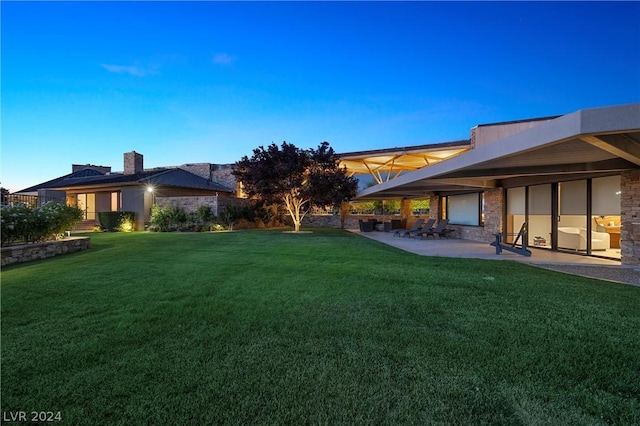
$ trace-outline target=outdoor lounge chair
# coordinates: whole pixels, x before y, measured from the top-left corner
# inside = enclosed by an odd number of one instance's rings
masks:
[[[411,229],[407,230],[398,230],[394,232],[394,236],[401,236],[403,237],[408,235],[412,232],[414,232],[418,231],[424,222],[424,219],[420,218],[419,218],[414,224]]]
[[[443,219],[438,223],[436,227],[424,233],[423,235],[430,236],[434,236],[434,239],[436,235],[440,238],[447,235],[449,233],[453,231],[445,228],[448,224],[448,219]]]
[[[433,226],[435,225],[436,219],[429,219],[421,228],[416,231],[409,231],[409,237],[416,237],[421,236],[432,230]]]

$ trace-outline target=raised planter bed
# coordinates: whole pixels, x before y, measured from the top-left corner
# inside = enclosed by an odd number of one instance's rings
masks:
[[[1,260],[0,266],[2,266],[34,260],[46,258],[87,249],[90,247],[90,238],[86,237],[68,237],[61,240],[43,242],[39,243],[9,246],[0,248]]]

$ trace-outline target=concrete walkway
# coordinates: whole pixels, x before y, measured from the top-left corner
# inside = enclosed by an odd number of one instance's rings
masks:
[[[556,252],[545,249],[531,248],[532,255],[527,257],[506,251],[499,255],[495,253],[495,248],[486,243],[462,239],[412,238],[396,237],[392,232],[361,232],[357,230],[349,230],[367,238],[375,240],[406,251],[425,256],[433,256],[482,259],[491,260],[512,260],[562,272],[640,286],[640,267],[621,266],[620,261]]]

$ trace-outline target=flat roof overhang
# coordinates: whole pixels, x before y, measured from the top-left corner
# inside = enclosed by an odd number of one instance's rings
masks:
[[[356,200],[381,199],[424,198],[433,193],[446,194],[469,192],[487,188],[519,186],[563,180],[568,180],[609,175],[632,169],[640,169],[640,103],[626,105],[580,110],[557,118],[535,127],[472,150],[433,165],[407,173],[394,179],[366,189],[358,193]]]

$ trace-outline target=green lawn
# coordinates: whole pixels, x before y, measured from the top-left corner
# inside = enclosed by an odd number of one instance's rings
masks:
[[[480,424],[640,424],[640,288],[567,275],[512,262],[419,257],[346,232],[315,229],[315,233],[295,235],[274,231],[245,231],[211,234],[165,234],[147,233],[91,235],[93,247],[88,251],[3,269],[2,274],[2,412],[59,411],[65,424]]]

